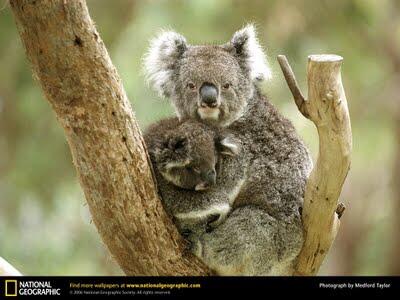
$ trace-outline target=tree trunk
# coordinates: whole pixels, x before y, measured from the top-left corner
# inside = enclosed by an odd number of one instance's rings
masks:
[[[297,262],[294,275],[316,275],[336,236],[340,224],[339,220],[344,211],[344,204],[337,204],[342,187],[350,166],[350,157],[352,146],[352,138],[350,120],[345,93],[342,84],[340,71],[342,60],[341,56],[331,55],[309,55],[307,74],[308,80],[308,100],[305,100],[301,93],[289,64],[284,56],[278,56],[278,60],[299,110],[306,117],[316,125],[319,137],[319,153],[317,161],[308,179],[305,192],[303,212],[303,223],[305,234],[305,241]]]
[[[19,32],[34,73],[65,132],[71,151],[76,170],[95,224],[101,237],[115,259],[127,275],[203,275],[211,273],[199,260],[185,250],[184,243],[175,227],[164,211],[159,199],[149,160],[141,134],[120,79],[112,63],[105,47],[90,17],[84,0],[67,1],[63,0],[11,0],[10,4],[15,17]]]

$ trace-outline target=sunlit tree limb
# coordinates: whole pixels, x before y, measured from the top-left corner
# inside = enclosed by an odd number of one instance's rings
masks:
[[[129,275],[204,275],[209,273],[208,269],[196,258],[185,250],[185,245],[175,227],[164,211],[158,196],[155,182],[152,176],[149,160],[141,134],[120,79],[103,43],[90,17],[84,0],[67,1],[63,0],[36,1],[24,0],[11,0],[10,3],[25,50],[34,74],[65,132],[71,151],[74,164],[95,224],[101,237],[115,259],[125,273]],[[45,148],[46,141],[41,141]]]
[[[22,274],[14,267],[11,264],[1,257],[0,258],[0,276],[22,276]]]
[[[294,275],[315,275],[318,271],[330,248],[336,236],[340,223],[339,219],[344,211],[344,205],[337,202],[341,192],[342,187],[350,166],[350,156],[352,148],[352,137],[350,120],[345,93],[343,88],[340,71],[343,58],[336,55],[310,55],[308,61],[307,75],[308,79],[308,100],[302,97],[294,75],[285,57],[279,55],[278,60],[297,105],[302,114],[312,121],[316,126],[319,137],[319,152],[317,161],[308,179],[305,192],[303,212],[303,223],[305,234],[305,241],[297,262]]]

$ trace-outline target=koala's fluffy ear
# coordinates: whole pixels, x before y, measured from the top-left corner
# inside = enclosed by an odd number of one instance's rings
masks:
[[[170,31],[164,31],[151,41],[148,51],[144,58],[144,69],[148,81],[159,94],[163,97],[168,97],[171,95],[173,88],[173,78],[172,80],[173,73],[178,61],[187,48],[187,44],[185,38],[176,32]]]
[[[218,150],[220,154],[225,155],[231,156],[235,156],[239,154],[240,148],[240,143],[234,138],[230,136],[220,136],[222,137],[218,137],[216,142],[217,146],[217,150]]]
[[[260,81],[267,80],[271,78],[271,71],[268,65],[263,51],[261,46],[258,41],[256,36],[256,32],[254,26],[250,24],[246,26],[239,31],[235,32],[229,44],[236,57],[238,57],[240,63],[244,64],[245,68],[249,70],[251,79],[254,81]]]
[[[173,151],[178,151],[185,148],[187,145],[188,144],[186,136],[171,136],[169,139],[168,144],[168,148]]]
[[[186,136],[179,135],[173,133],[167,134],[163,137],[159,139],[150,147],[148,147],[148,150],[151,155],[153,155],[156,160],[162,159],[167,155],[171,155],[171,153],[177,153],[186,149],[188,144],[188,140]]]

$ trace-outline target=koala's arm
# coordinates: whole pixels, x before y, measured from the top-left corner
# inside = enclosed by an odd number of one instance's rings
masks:
[[[303,241],[303,232],[300,218],[286,219],[285,220],[272,217],[265,210],[255,206],[250,205],[235,209],[221,225],[215,228],[212,232],[206,233],[200,238],[198,255],[210,268],[214,270],[220,275],[283,275],[291,274],[294,261],[301,249]]]
[[[231,209],[231,203],[230,194],[226,192],[223,185],[217,185],[206,191],[201,192],[190,190],[184,190],[176,187],[164,181],[163,178],[160,178],[160,191],[163,201],[164,207],[170,215],[176,222],[180,231],[188,223],[192,224],[199,223],[204,223],[206,219],[215,219],[215,225],[224,220]]]
[[[164,208],[173,220],[179,231],[190,243],[190,250],[198,256],[199,246],[198,240],[203,234],[212,230],[216,227],[223,223],[229,214],[232,208],[232,199],[239,190],[240,184],[236,185],[237,190],[229,188],[232,183],[228,180],[220,184],[213,187],[209,190],[201,192],[180,189],[168,183],[160,176],[158,176],[159,188]]]
[[[217,184],[202,192],[197,191],[180,189],[170,184],[158,173],[158,180],[160,184],[160,191],[163,201],[164,206],[169,214],[179,220],[190,219],[198,217],[201,223],[205,216],[210,215],[221,214],[219,221],[223,221],[228,213],[230,212],[234,202],[244,186],[246,181],[244,168],[240,168],[236,167],[241,164],[240,158],[237,154],[236,156],[223,157],[220,161],[217,168]],[[234,172],[235,168],[240,170]]]

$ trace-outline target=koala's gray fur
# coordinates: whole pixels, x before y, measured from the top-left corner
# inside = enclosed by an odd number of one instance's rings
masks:
[[[153,41],[145,62],[149,80],[160,94],[170,98],[180,119],[188,118],[229,130],[241,143],[241,154],[233,158],[220,158],[220,169],[217,173],[217,185],[208,191],[201,193],[202,204],[190,201],[196,192],[190,194],[181,193],[182,198],[174,204],[174,210],[197,211],[201,205],[204,213],[197,213],[199,223],[203,223],[211,207],[217,203],[224,203],[222,199],[228,195],[233,199],[229,199],[230,207],[228,216],[210,232],[197,232],[199,247],[196,254],[209,266],[219,274],[234,275],[269,275],[290,274],[295,260],[303,244],[303,231],[301,219],[301,211],[306,180],[312,167],[309,153],[290,122],[280,114],[260,92],[256,83],[269,77],[270,72],[252,26],[248,26],[234,34],[230,42],[222,45],[192,46],[179,34],[169,32],[163,33]],[[218,90],[216,107],[204,107],[198,90],[205,84],[210,84]],[[224,186],[225,181],[236,184]]]
[[[193,252],[200,252],[199,238],[203,233],[211,230],[222,222],[230,210],[235,196],[229,194],[237,185],[233,176],[228,180],[220,181],[220,177],[225,179],[230,176],[224,172],[230,168],[221,168],[221,159],[225,157],[224,163],[234,164],[238,161],[237,156],[240,150],[240,143],[229,132],[192,120],[180,121],[176,118],[168,118],[151,125],[146,129],[144,137],[153,166],[164,208],[174,220],[181,234],[191,242]],[[218,187],[214,186],[217,180]]]
[[[216,154],[214,136],[207,126],[203,124],[191,121],[181,123],[177,118],[171,118],[162,120],[148,128],[144,136],[152,161],[157,169],[164,178],[176,186],[181,188],[197,190],[205,188],[211,184],[215,184],[215,176]]]

